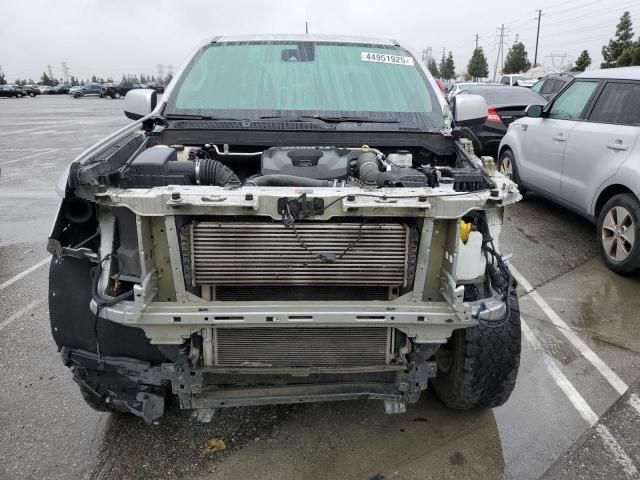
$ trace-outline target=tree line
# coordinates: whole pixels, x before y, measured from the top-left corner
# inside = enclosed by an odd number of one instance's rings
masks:
[[[633,39],[634,35],[630,12],[626,11],[622,16],[616,28],[614,38],[610,40],[608,44],[602,47],[602,54],[604,61],[600,64],[603,69],[609,68],[640,65],[640,36],[634,43]],[[515,74],[525,72],[532,67],[525,46],[522,42],[516,42],[509,50],[506,57],[502,73],[507,74]],[[470,59],[465,74],[465,80],[477,80],[489,77],[489,66],[482,47],[476,47]],[[432,58],[427,62],[428,69],[434,77],[446,80],[452,80],[457,77],[451,50],[447,57],[443,56],[439,64]],[[570,69],[573,72],[583,72],[593,63],[588,50],[583,50]]]
[[[48,75],[47,72],[43,72],[39,80],[36,81],[31,78],[26,79],[16,78],[13,83],[20,86],[37,84],[45,86],[55,86],[59,84],[67,84],[71,86],[77,86],[84,85],[88,83],[117,83],[112,77],[104,77],[93,75],[84,79],[71,75],[67,83],[63,78],[55,78]],[[143,84],[156,83],[165,85],[169,83],[173,77],[172,74],[161,76],[142,74],[123,74],[119,82],[126,82]],[[6,76],[0,66],[0,85],[7,84]]]
[[[600,64],[603,69],[609,68],[640,65],[640,37],[634,41],[633,25],[629,11],[625,11],[616,27],[615,36],[602,49],[603,62]],[[504,64],[502,74],[514,74],[527,71],[531,66],[525,46],[522,42],[515,42],[508,51]],[[465,75],[466,80],[477,80],[489,77],[489,66],[482,47],[476,47],[468,63]],[[439,65],[433,57],[429,59],[427,66],[433,76],[445,80],[453,80],[457,77],[453,55],[450,50],[445,57],[444,50]],[[164,77],[143,74],[137,75],[123,74],[120,82],[126,82],[147,84],[153,82],[167,85],[173,76],[169,74]],[[17,79],[13,82],[19,85],[34,84],[38,83],[45,86],[53,86],[64,83],[63,79],[52,78],[44,71],[38,82],[31,79]],[[69,82],[71,86],[83,85],[87,83],[115,83],[112,77],[104,78],[93,75],[83,80],[71,75]],[[582,72],[591,65],[592,60],[587,50],[583,50],[573,65],[570,70],[574,72]],[[8,83],[0,66],[0,85]]]

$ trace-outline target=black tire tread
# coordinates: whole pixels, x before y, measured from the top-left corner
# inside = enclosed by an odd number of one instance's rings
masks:
[[[516,293],[514,291],[510,299],[511,314],[507,322],[500,328],[490,328],[480,325],[470,328],[455,330],[451,340],[455,344],[453,362],[449,372],[432,380],[432,385],[436,393],[447,407],[463,410],[478,408],[493,408],[504,404],[510,396],[515,386],[520,361],[521,345],[521,334],[519,305]]]
[[[500,170],[504,157],[507,153],[510,156],[512,165],[513,172],[512,177],[512,181],[516,183],[522,195],[525,191],[524,187],[521,186],[521,181],[520,179],[516,161],[515,156],[511,148],[506,147],[501,153],[498,160],[497,165],[497,169]]]
[[[633,194],[625,193],[612,196],[602,208],[598,217],[597,230],[599,248],[606,264],[608,268],[622,275],[636,275],[640,273],[640,237],[640,202]],[[634,217],[636,229],[636,242],[629,258],[624,262],[617,262],[611,261],[604,251],[604,247],[600,238],[603,221],[606,214],[614,205],[620,205],[625,207]]]

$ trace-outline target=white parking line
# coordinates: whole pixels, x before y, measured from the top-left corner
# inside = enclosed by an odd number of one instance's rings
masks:
[[[23,308],[12,315],[7,319],[0,323],[0,331],[25,314],[30,310],[35,307],[42,303],[44,303],[45,299],[41,299],[30,303]]]
[[[0,285],[0,291],[6,288],[24,277],[28,275],[39,268],[49,263],[51,257],[47,257],[36,264],[1,284]]]
[[[628,479],[638,479],[638,471],[633,462],[605,425],[600,424],[596,426],[596,430],[615,460],[623,469]]]
[[[580,353],[584,357],[595,367],[620,395],[624,394],[629,388],[627,384],[582,340],[578,336],[560,317],[522,275],[518,271],[513,265],[509,265],[510,270],[519,283],[542,310],[551,322]]]
[[[24,129],[11,131],[5,132],[0,132],[0,135],[11,135],[24,133],[36,131],[41,129],[43,127],[38,127],[36,128]]]
[[[55,152],[61,150],[60,148],[52,148],[45,151],[44,151],[28,156],[3,162],[0,162],[0,166],[5,165],[6,165],[18,162],[39,156]]]
[[[542,358],[546,369],[556,384],[563,392],[583,419],[591,426],[595,425],[598,420],[598,416],[591,408],[586,401],[560,369],[549,356],[543,353]],[[617,441],[608,428],[603,424],[598,424],[595,428],[598,435],[614,459],[623,469],[627,477],[631,479],[636,479],[639,473],[632,460]],[[539,342],[522,317],[521,319],[521,326],[523,335],[533,348],[540,351],[542,348]]]
[[[588,422],[591,426],[597,422],[598,418],[597,414],[593,411],[586,401],[551,358],[543,353],[542,358],[548,372],[556,384],[563,392],[583,419]],[[539,351],[543,351],[539,342],[524,320],[521,318],[522,333],[533,348]]]

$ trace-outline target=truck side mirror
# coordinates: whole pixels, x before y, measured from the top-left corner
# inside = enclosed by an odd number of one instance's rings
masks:
[[[452,109],[456,126],[466,126],[479,125],[484,123],[488,116],[488,105],[486,101],[482,96],[470,94],[463,94],[454,96],[452,103]]]
[[[157,104],[157,94],[155,90],[143,89],[135,89],[129,91],[126,95],[124,101],[124,108],[123,108],[125,116],[133,120],[138,120],[150,114],[155,108]]]

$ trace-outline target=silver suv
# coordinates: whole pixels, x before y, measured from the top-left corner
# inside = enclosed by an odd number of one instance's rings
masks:
[[[535,105],[528,108],[526,117],[512,123],[499,148],[499,169],[517,182],[521,191],[532,190],[596,222],[602,253],[609,268],[624,275],[640,272],[640,147],[637,140],[640,135],[640,67],[629,67],[581,73],[545,107]]]
[[[408,51],[388,39],[304,36],[218,37],[203,44],[178,73],[160,101],[154,90],[131,90],[125,98],[125,114],[137,121],[89,149],[74,161],[58,186],[63,199],[50,239],[50,314],[53,336],[86,401],[96,409],[128,411],[151,422],[163,414],[165,395],[176,394],[182,408],[195,409],[201,420],[210,420],[213,409],[236,406],[370,398],[383,400],[388,413],[403,412],[430,383],[443,401],[452,408],[492,407],[505,403],[514,387],[520,356],[520,322],[516,285],[500,253],[499,239],[504,207],[521,199],[515,184],[497,171],[491,158],[477,159],[461,127],[485,121],[488,107],[481,97],[468,95],[456,100],[455,119],[433,78]]]

